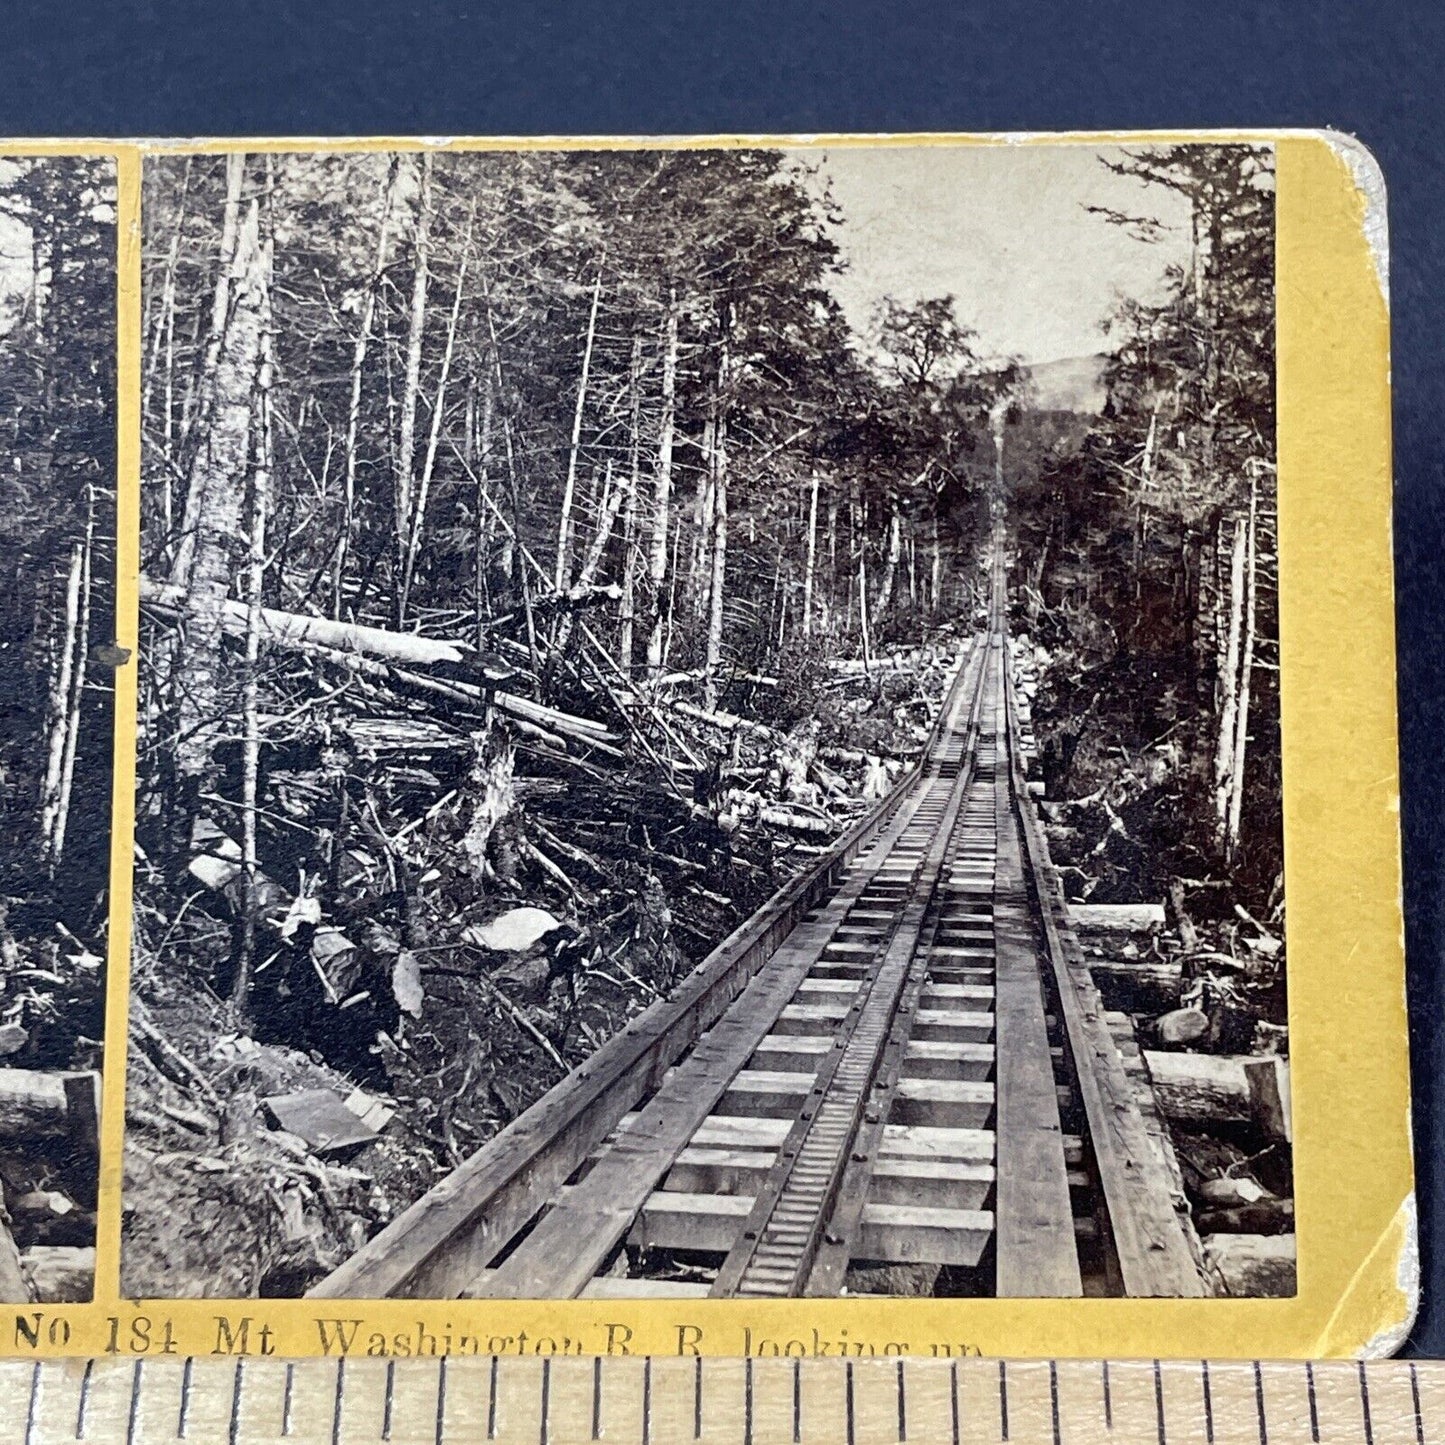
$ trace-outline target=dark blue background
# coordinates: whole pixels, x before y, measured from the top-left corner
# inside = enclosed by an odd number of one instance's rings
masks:
[[[0,11],[0,135],[447,134],[1272,126],[1332,126],[1357,133],[1378,155],[1390,187],[1397,487],[1396,519],[1407,920],[1426,1291],[1413,1339],[1420,1353],[1445,1354],[1445,1117],[1433,1040],[1441,1019],[1442,769],[1438,753],[1445,726],[1441,358],[1436,344],[1445,331],[1441,132],[1428,99],[1441,89],[1445,7],[1427,4],[1109,3],[787,3],[782,0],[589,4],[552,0],[502,5],[313,0],[288,3],[63,5],[14,0]]]

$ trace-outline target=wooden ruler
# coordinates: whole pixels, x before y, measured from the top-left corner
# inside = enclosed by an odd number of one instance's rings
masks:
[[[1324,1442],[1405,1445],[1445,1442],[1445,1362],[1122,1362],[880,1359],[580,1358],[312,1359],[0,1360],[0,1445],[50,1445],[54,1442],[195,1442],[206,1445],[293,1441],[300,1445],[447,1445],[491,1441],[559,1445],[599,1440],[627,1445],[683,1445],[693,1441],[746,1445],[880,1445],[885,1442],[1087,1445],[1106,1440],[1124,1445],[1285,1445]]]

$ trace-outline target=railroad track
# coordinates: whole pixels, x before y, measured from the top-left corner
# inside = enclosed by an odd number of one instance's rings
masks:
[[[1147,1082],[1127,1072],[1072,932],[1027,782],[1028,723],[1009,672],[1002,537],[995,538],[988,626],[968,643],[920,766],[818,864],[721,944],[670,999],[652,1007],[311,1291],[313,1297],[831,1296],[846,1292],[1064,1297],[1091,1294],[1182,1296],[1206,1293],[1165,1130],[1151,1108]]]

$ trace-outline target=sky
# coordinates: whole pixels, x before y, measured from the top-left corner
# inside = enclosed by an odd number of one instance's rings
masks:
[[[1123,294],[1149,300],[1160,295],[1165,267],[1188,258],[1189,212],[1181,196],[1107,172],[1099,157],[1122,153],[1096,144],[837,148],[813,155],[846,219],[835,233],[848,268],[831,283],[852,324],[865,330],[874,304],[885,294],[904,302],[952,293],[961,320],[979,332],[978,351],[985,356],[1014,356],[1031,363],[1088,355],[1106,346],[1101,324]],[[1162,240],[1149,245],[1087,210],[1089,204],[1156,217],[1171,227]]]

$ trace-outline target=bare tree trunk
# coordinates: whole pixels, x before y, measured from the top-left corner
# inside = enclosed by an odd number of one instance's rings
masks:
[[[712,413],[706,418],[699,450],[704,461],[695,484],[692,514],[692,531],[687,572],[687,588],[693,614],[696,618],[705,618],[707,614],[713,532],[716,435],[716,395],[711,400]]]
[[[1245,567],[1246,574],[1244,632],[1241,650],[1240,673],[1226,839],[1226,856],[1232,860],[1236,856],[1240,841],[1251,688],[1257,614],[1257,480],[1251,479],[1251,485]]]
[[[570,577],[570,555],[572,516],[579,451],[602,285],[602,267],[600,263],[594,284],[585,337],[569,447],[568,461],[560,510],[554,588],[559,595],[568,589]]]
[[[622,596],[619,608],[619,663],[626,677],[631,678],[633,663],[636,582],[638,566],[637,511],[640,480],[641,338],[634,336],[629,369],[630,405],[629,477],[623,515],[623,553]]]
[[[56,816],[50,846],[52,873],[58,868],[63,858],[73,786],[75,766],[82,720],[86,661],[89,650],[92,576],[95,522],[94,488],[87,486],[87,519],[84,537],[80,595],[80,612],[74,648],[75,659],[68,702],[65,739]]]
[[[486,578],[488,539],[491,534],[491,501],[489,491],[489,476],[494,408],[494,392],[490,377],[484,384],[475,471],[476,499],[474,570],[474,610],[475,642],[479,650],[485,646],[487,617]],[[472,431],[468,428],[469,445]]]
[[[187,586],[197,543],[196,535],[205,486],[198,484],[199,455],[205,444],[204,435],[215,404],[219,359],[231,312],[231,294],[236,270],[240,203],[247,157],[240,152],[226,156],[226,189],[216,284],[212,301],[210,328],[206,343],[197,402],[190,426],[203,434],[192,460],[181,529],[172,564],[170,580],[178,586]]]
[[[1245,604],[1245,569],[1247,549],[1247,524],[1243,517],[1234,518],[1230,563],[1230,577],[1227,628],[1223,637],[1219,671],[1219,701],[1217,742],[1213,772],[1216,819],[1216,838],[1222,852],[1227,842],[1227,827],[1238,710],[1238,683],[1241,637]]]
[[[394,471],[395,569],[393,588],[397,627],[404,627],[406,606],[405,581],[413,512],[416,425],[420,391],[420,374],[429,275],[432,154],[423,152],[420,161],[414,248],[415,262],[410,303],[397,458]]]
[[[884,572],[876,602],[873,610],[875,618],[883,618],[891,604],[897,571],[902,551],[901,520],[898,511],[894,508],[890,517]]]
[[[857,585],[862,653],[865,675],[871,670],[871,646],[868,603],[868,586],[866,570],[866,552],[860,547]]]
[[[213,765],[213,749],[227,716],[220,676],[222,660],[222,612],[231,582],[233,541],[242,534],[255,384],[261,359],[267,281],[259,239],[257,207],[253,201],[238,233],[232,278],[235,294],[218,356],[214,384],[214,402],[200,438],[191,485],[198,499],[194,557],[190,566],[183,613],[184,640],[172,675],[177,703],[176,765],[181,778],[194,792]]]
[[[259,356],[254,406],[257,421],[256,462],[252,475],[242,713],[243,738],[241,820],[244,897],[238,953],[231,994],[231,1009],[238,1024],[244,1027],[249,1021],[249,991],[254,962],[258,902],[259,869],[257,827],[260,746],[259,697],[259,666],[266,556],[266,535],[273,448],[271,414],[274,361],[274,325],[270,291],[273,256],[273,243],[268,183],[261,260],[263,283]],[[267,177],[271,181],[271,158],[267,156]]]
[[[654,676],[661,671],[665,657],[664,632],[671,607],[664,604],[664,586],[667,576],[668,548],[674,437],[676,417],[676,378],[678,354],[678,319],[675,293],[670,293],[665,318],[661,395],[662,405],[657,460],[654,476],[654,503],[649,544],[648,573],[649,593],[653,616],[647,656],[648,670]]]
[[[150,334],[150,350],[146,368],[144,392],[148,414],[151,410],[154,378],[163,347],[166,360],[162,425],[163,484],[162,509],[165,534],[168,540],[173,523],[173,470],[175,456],[174,355],[176,284],[180,248],[189,198],[193,159],[186,157],[175,223],[167,250],[157,311]]]
[[[46,770],[42,781],[40,819],[42,851],[49,865],[53,867],[58,821],[61,810],[61,793],[65,754],[70,724],[70,700],[77,664],[83,670],[83,654],[76,664],[84,570],[84,546],[77,542],[72,549],[66,593],[64,631],[52,681]]]
[[[939,610],[942,566],[940,531],[936,512],[932,519],[930,580],[929,593],[930,598],[929,609],[932,614]]]
[[[803,586],[803,602],[802,633],[806,637],[812,634],[812,605],[816,555],[817,521],[819,494],[819,472],[815,466],[810,474],[809,505]]]
[[[708,582],[709,602],[704,669],[704,702],[709,711],[716,709],[724,627],[725,583],[728,540],[728,409],[730,402],[730,343],[731,313],[724,312],[715,386],[711,498],[711,564]]]
[[[386,257],[395,193],[400,170],[400,156],[393,156],[388,166],[383,192],[382,212],[373,264],[363,301],[351,363],[349,399],[344,451],[343,508],[332,571],[331,590],[331,609],[333,618],[341,619],[342,593],[354,518],[358,444],[364,368],[369,346],[378,290],[386,265]]]
[[[413,508],[410,528],[406,541],[400,608],[405,612],[409,602],[415,567],[424,532],[426,511],[446,405],[446,394],[455,351],[455,341],[470,253],[476,207],[473,203],[462,245],[453,300],[448,319],[446,337],[431,418],[426,450]]]

